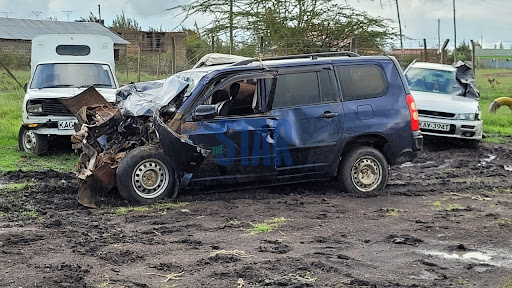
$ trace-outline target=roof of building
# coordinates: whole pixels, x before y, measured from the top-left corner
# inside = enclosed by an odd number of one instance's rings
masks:
[[[512,49],[481,49],[477,47],[475,50],[475,56],[478,57],[508,57],[512,58]]]
[[[43,20],[37,20],[9,18],[0,17],[0,39],[25,40],[31,40],[36,36],[44,34],[83,34],[102,35],[111,38],[115,44],[119,44],[126,45],[130,43],[106,27],[98,23],[90,22],[72,22]]]

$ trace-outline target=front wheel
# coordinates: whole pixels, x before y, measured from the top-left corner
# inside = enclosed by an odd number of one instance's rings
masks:
[[[116,172],[116,183],[120,194],[130,202],[139,203],[153,203],[165,198],[174,197],[173,193],[175,186],[175,172],[169,161],[165,156],[162,151],[152,147],[146,147],[142,146],[134,149],[128,152],[120,162]]]
[[[47,152],[49,147],[49,138],[45,135],[36,134],[33,129],[27,129],[22,126],[19,131],[18,137],[18,141],[19,149],[24,152],[32,154],[41,155]]]
[[[468,148],[469,149],[473,149],[475,150],[479,148],[480,141],[479,140],[469,139],[464,139],[463,142],[464,147]]]
[[[382,191],[385,187],[387,183],[389,171],[389,166],[387,161],[383,154],[378,150],[372,147],[365,146],[352,149],[342,157],[338,174],[338,180],[340,184],[340,189],[343,191],[354,194],[359,194],[372,195]]]

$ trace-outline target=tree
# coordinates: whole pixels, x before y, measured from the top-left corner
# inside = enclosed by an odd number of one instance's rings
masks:
[[[75,21],[77,22],[92,22],[104,24],[102,23],[105,21],[101,20],[101,21],[91,12],[88,13],[90,14],[86,17],[80,17],[80,19],[78,20]]]
[[[471,61],[472,57],[471,47],[470,44],[463,41],[457,46],[454,52],[452,52],[451,56],[447,57],[450,59],[451,57],[453,60],[453,53],[457,53],[456,56],[457,56],[456,59],[464,62],[465,61]]]
[[[190,29],[182,28],[182,32],[186,32],[187,36],[186,40],[187,60],[190,63],[195,63],[203,56],[210,52],[210,47],[206,40],[202,38],[202,36],[198,30],[195,24],[196,30]]]
[[[216,29],[213,30],[223,31],[229,30],[230,51],[232,54],[234,47],[234,32],[239,26],[235,23],[239,20],[243,20],[242,16],[250,8],[251,0],[195,0],[188,4],[180,5],[166,9],[167,11],[180,10],[182,11],[177,16],[185,16],[179,26],[192,15],[209,13],[213,15],[215,20],[213,22]]]
[[[389,25],[390,20],[379,17],[374,17],[333,0],[232,0],[228,1],[214,0],[196,0],[189,4],[174,7],[167,10],[181,9],[181,14],[186,19],[192,15],[200,13],[210,13],[215,17],[209,28],[204,29],[205,35],[229,35],[230,53],[234,52],[234,40],[235,36],[244,46],[257,47],[258,36],[264,36],[266,46],[275,52],[277,48],[284,47],[284,51],[279,51],[275,53],[283,54],[348,49],[355,38],[358,45],[381,50],[388,41],[398,35]],[[252,55],[256,52],[253,48]]]
[[[125,16],[124,12],[123,10],[121,15],[117,14],[116,17],[115,17],[111,26],[111,28],[126,30],[131,30],[140,31],[141,29],[140,25],[138,23],[135,19],[131,18]]]

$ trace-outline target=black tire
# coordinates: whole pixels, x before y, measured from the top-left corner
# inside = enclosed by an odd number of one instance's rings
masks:
[[[475,149],[475,150],[479,148],[480,141],[478,140],[471,139],[467,140],[463,140],[463,146],[469,149]]]
[[[340,190],[351,194],[368,195],[368,196],[376,194],[382,191],[385,187],[387,183],[389,171],[389,165],[384,155],[378,150],[372,147],[366,146],[354,148],[343,155],[338,172],[338,181],[340,186]]]
[[[49,140],[48,136],[34,133],[34,130],[28,129],[22,126],[19,130],[18,139],[18,145],[20,150],[30,154],[41,155],[45,154],[49,148]]]
[[[156,148],[143,146],[134,149],[128,152],[120,162],[116,172],[116,182],[119,193],[130,202],[135,203],[153,203],[163,199],[177,196],[173,194],[175,186],[175,171],[161,150]]]

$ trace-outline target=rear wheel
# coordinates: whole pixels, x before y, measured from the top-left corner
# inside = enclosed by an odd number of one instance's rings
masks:
[[[169,161],[165,156],[162,151],[152,147],[139,147],[130,151],[126,155],[120,162],[116,172],[116,181],[118,190],[122,196],[131,202],[140,203],[153,203],[165,198],[174,197],[173,193],[175,185],[175,172]]]
[[[365,146],[363,147],[358,147],[351,150],[343,156],[338,173],[338,180],[340,184],[340,189],[346,192],[356,194],[363,194],[372,195],[381,191],[386,187],[389,170],[389,166],[385,157],[380,151],[372,147]]]
[[[24,152],[39,155],[41,155],[47,152],[49,147],[49,138],[45,135],[36,134],[33,129],[27,129],[22,126],[19,131],[18,140],[19,149]]]

